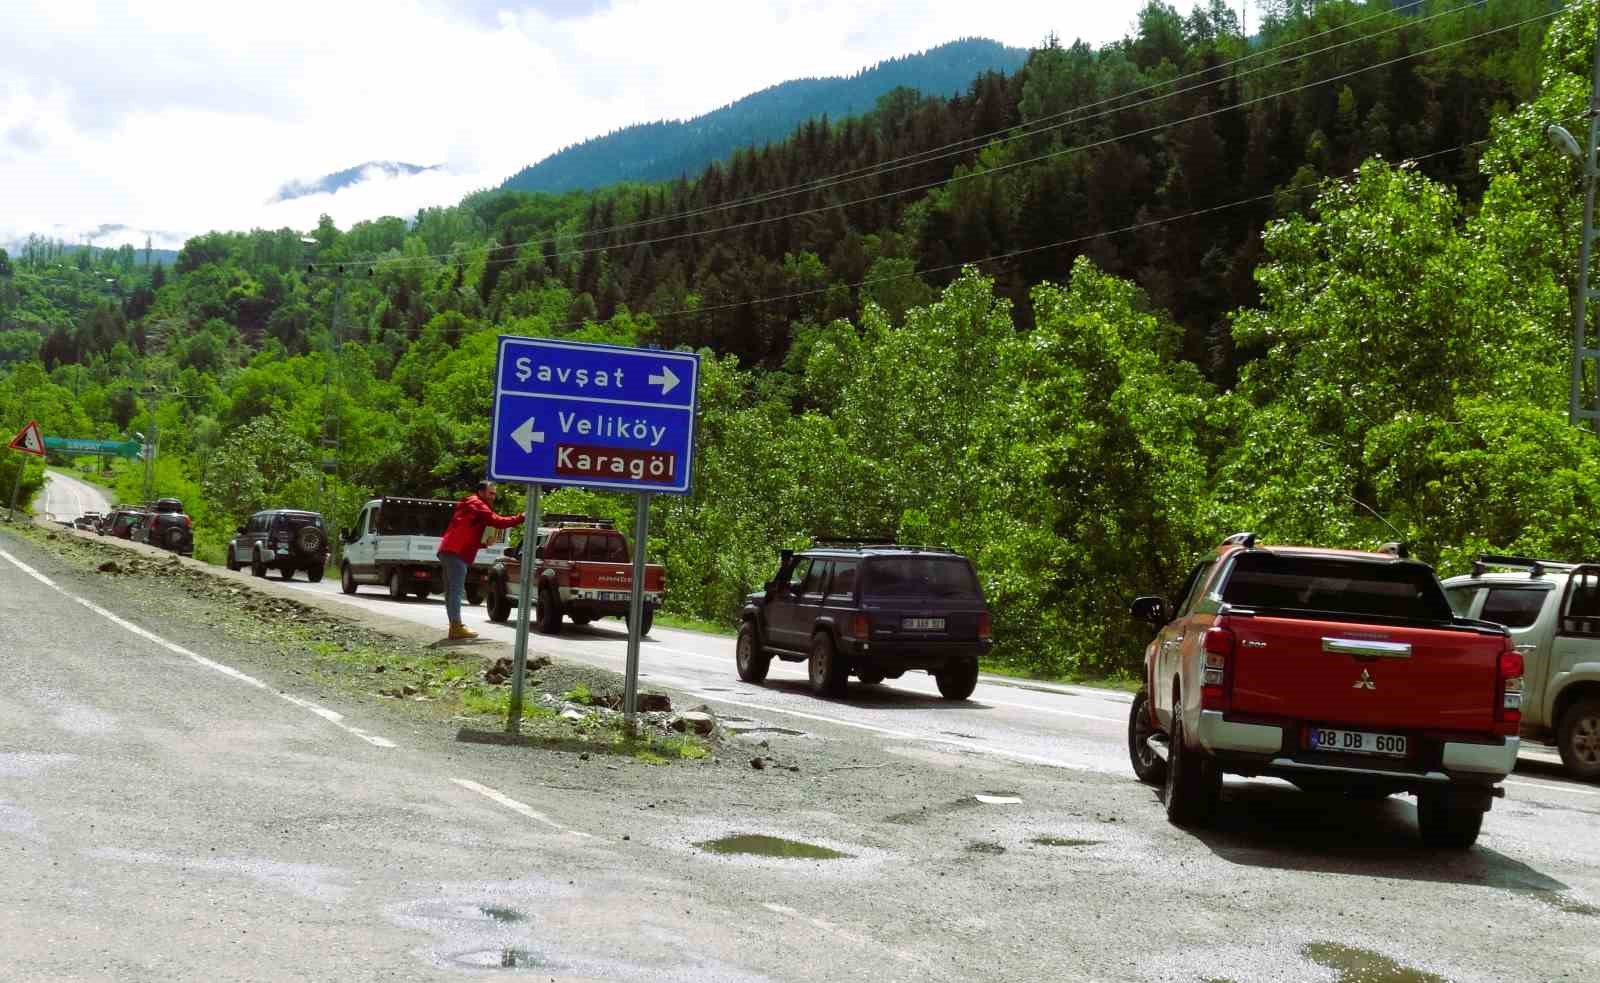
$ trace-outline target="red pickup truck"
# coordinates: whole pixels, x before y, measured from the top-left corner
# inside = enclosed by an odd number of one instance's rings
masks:
[[[537,565],[533,572],[535,599],[534,621],[540,633],[558,634],[564,616],[583,626],[600,617],[615,616],[627,619],[634,575],[628,543],[610,521],[579,516],[547,515],[538,533]],[[520,595],[521,548],[508,550],[493,566],[485,599],[490,620],[506,622]],[[651,563],[645,567],[644,604],[640,634],[649,634],[664,588],[664,568]]]
[[[1159,596],[1136,599],[1131,613],[1159,630],[1146,652],[1145,685],[1130,710],[1129,745],[1134,771],[1146,783],[1164,785],[1167,816],[1177,825],[1204,825],[1214,813],[1223,774],[1279,776],[1308,791],[1333,791],[1357,797],[1415,794],[1421,837],[1430,846],[1465,849],[1474,843],[1493,798],[1504,795],[1497,783],[1513,770],[1518,751],[1523,662],[1504,627],[1454,616],[1433,569],[1403,556],[1403,548],[1376,553],[1258,545],[1254,534],[1238,534],[1193,569],[1176,608]]]

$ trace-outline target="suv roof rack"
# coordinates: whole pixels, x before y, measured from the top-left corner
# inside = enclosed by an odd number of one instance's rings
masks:
[[[1406,559],[1410,557],[1409,544],[1403,541],[1388,542],[1379,547],[1378,552],[1382,554],[1393,556],[1402,559]]]
[[[1546,571],[1571,571],[1581,564],[1560,561],[1511,555],[1481,554],[1474,561],[1472,567],[1472,576],[1481,577],[1491,567],[1528,570],[1531,578],[1541,577]]]
[[[1240,532],[1229,536],[1224,539],[1221,545],[1224,546],[1237,545],[1247,549],[1254,548],[1257,543],[1257,537],[1255,533],[1251,532]]]
[[[579,526],[597,527],[607,529],[616,529],[614,520],[579,514],[561,513],[543,513],[540,517],[540,525],[547,528],[561,528]]]

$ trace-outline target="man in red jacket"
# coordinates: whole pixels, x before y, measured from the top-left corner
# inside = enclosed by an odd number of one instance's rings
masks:
[[[525,515],[505,516],[496,514],[491,507],[496,497],[495,484],[481,480],[473,494],[458,502],[437,554],[444,568],[446,587],[446,607],[450,624],[448,638],[454,640],[477,638],[477,633],[467,628],[462,621],[461,604],[466,575],[481,545],[486,527],[505,529],[521,524]]]

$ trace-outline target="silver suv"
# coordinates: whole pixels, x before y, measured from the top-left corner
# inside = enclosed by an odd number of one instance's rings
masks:
[[[1442,584],[1456,614],[1502,624],[1510,631],[1517,650],[1524,656],[1525,668],[1521,731],[1532,740],[1553,741],[1569,774],[1589,780],[1600,779],[1600,564],[1577,564],[1515,556],[1481,555],[1469,575],[1447,579]]]

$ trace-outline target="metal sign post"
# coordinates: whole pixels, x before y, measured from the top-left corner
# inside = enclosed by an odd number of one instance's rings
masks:
[[[650,493],[642,493],[637,495],[631,593],[625,678],[624,707],[625,727],[630,737],[636,736],[637,685],[640,643],[642,635],[644,584],[646,561],[646,542],[648,537]]]
[[[521,550],[519,582],[520,590],[513,662],[512,690],[507,722],[507,733],[518,734],[523,710],[525,668],[530,618],[532,573],[537,561],[537,544],[540,519],[540,488],[536,485],[529,485]]]
[[[490,479],[532,486],[533,503],[524,540],[512,711],[514,728],[521,709],[522,672],[530,607],[534,602],[533,572],[538,486],[570,486],[638,494],[625,685],[625,718],[630,734],[634,730],[641,630],[644,617],[644,582],[649,503],[651,494],[690,494],[694,428],[700,357],[693,353],[612,346],[559,340],[500,336],[488,468]]]

